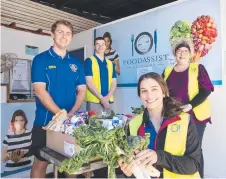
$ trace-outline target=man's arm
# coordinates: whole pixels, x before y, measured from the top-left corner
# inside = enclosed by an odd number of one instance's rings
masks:
[[[113,66],[113,70],[112,79],[112,83],[110,89],[110,90],[107,96],[106,96],[109,102],[110,97],[114,95],[113,94],[117,86],[117,77],[114,63]]]
[[[44,106],[50,111],[54,114],[55,114],[60,111],[60,109],[55,103],[50,95],[46,89],[46,83],[40,82],[35,82],[37,83],[33,83],[33,87],[36,95]]]
[[[86,76],[86,83],[88,88],[91,92],[92,93],[99,99],[101,100],[102,96],[103,97],[96,87],[95,86],[92,81],[92,76]]]
[[[109,93],[108,92],[109,99],[112,95],[113,97],[113,94],[117,86],[117,80],[118,79],[114,78],[113,77],[111,87]]]
[[[31,77],[33,85],[34,90],[36,95],[43,105],[50,111],[54,114],[55,114],[60,111],[60,109],[55,103],[50,95],[46,89],[46,82],[47,84],[46,75],[46,70],[47,70],[45,62],[40,55],[37,55],[33,60],[32,64]]]
[[[79,85],[77,88],[77,94],[75,104],[69,113],[74,115],[75,112],[79,110],[81,106],[84,101],[86,93],[86,85]]]

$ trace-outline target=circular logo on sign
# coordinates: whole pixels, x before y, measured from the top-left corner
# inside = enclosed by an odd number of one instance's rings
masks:
[[[143,32],[141,33],[136,37],[135,42],[135,49],[138,54],[143,55],[149,52],[151,49],[153,45],[153,38],[151,34],[147,32]]]

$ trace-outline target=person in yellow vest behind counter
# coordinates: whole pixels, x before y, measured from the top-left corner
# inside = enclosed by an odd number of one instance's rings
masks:
[[[97,37],[94,41],[95,53],[94,55],[85,60],[85,70],[87,87],[88,87],[86,94],[87,107],[87,111],[95,111],[102,116],[101,112],[106,112],[103,115],[110,114],[111,108],[111,104],[114,102],[113,95],[117,85],[115,66],[114,65],[111,61],[106,58],[104,54],[106,47],[105,41],[103,37]]]
[[[151,165],[155,166],[159,170],[161,174],[160,178],[200,178],[198,170],[199,170],[201,157],[201,150],[199,138],[197,130],[192,120],[190,120],[190,115],[181,111],[181,104],[169,96],[167,85],[162,77],[156,73],[152,72],[141,76],[138,83],[138,95],[143,103],[146,107],[144,112],[138,115],[131,120],[129,124],[129,135],[135,136],[140,135],[138,136],[150,135],[150,142],[147,150],[140,151],[135,155],[134,159],[137,165],[145,168]],[[126,176],[131,176],[135,166],[133,161],[128,164],[119,162],[119,166]]]
[[[191,59],[193,55],[193,42],[183,38],[178,40],[173,47],[173,53],[176,58],[176,65],[167,67],[164,71],[162,76],[166,82],[169,89],[169,96],[173,97],[179,101],[183,104],[183,111],[189,113],[192,117],[193,121],[194,121],[199,134],[200,140],[202,146],[202,141],[206,124],[206,123],[211,122],[210,109],[210,104],[208,98],[207,98],[214,89],[207,72],[204,66],[200,64],[194,63],[190,63]],[[202,155],[200,171],[201,178],[204,176],[204,161]]]

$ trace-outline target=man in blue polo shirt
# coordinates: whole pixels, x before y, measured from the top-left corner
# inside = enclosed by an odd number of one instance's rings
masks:
[[[33,59],[31,77],[32,75],[32,81],[36,96],[36,112],[34,124],[32,131],[32,143],[31,150],[35,157],[34,163],[32,167],[31,174],[31,178],[45,178],[46,170],[48,162],[40,156],[40,149],[46,146],[46,131],[41,128],[47,125],[54,115],[58,113],[61,109],[65,109],[68,113],[69,118],[77,111],[79,110],[84,100],[85,96],[86,89],[85,76],[83,66],[80,60],[73,58],[75,57],[70,56],[66,49],[70,43],[72,39],[73,27],[70,22],[63,20],[59,20],[53,24],[51,30],[54,43],[52,47],[48,50],[38,55]]]
[[[109,60],[105,58],[104,54],[106,47],[104,39],[101,37],[97,37],[94,42],[95,50],[95,54],[89,58],[85,60],[85,65],[86,81],[88,89],[87,90],[86,95],[87,107],[87,111],[90,111],[95,110],[98,114],[102,115],[103,113],[101,112],[109,113],[111,109],[111,103],[113,103],[114,102],[113,95],[117,85],[116,74],[114,64]]]

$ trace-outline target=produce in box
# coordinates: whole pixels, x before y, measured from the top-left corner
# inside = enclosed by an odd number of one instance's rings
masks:
[[[75,128],[74,133],[76,143],[83,149],[80,152],[75,154],[70,158],[63,161],[59,169],[60,173],[64,171],[70,174],[81,168],[83,164],[88,163],[90,159],[97,158],[102,158],[104,163],[108,165],[108,178],[116,178],[115,172],[115,168],[118,168],[118,160],[123,160],[129,162],[133,158],[133,154],[134,150],[141,150],[146,149],[148,145],[149,139],[148,137],[128,137],[128,140],[127,140],[124,128],[117,127],[113,129],[109,130],[103,127],[102,122],[91,118],[88,125],[83,125],[79,127]]]

